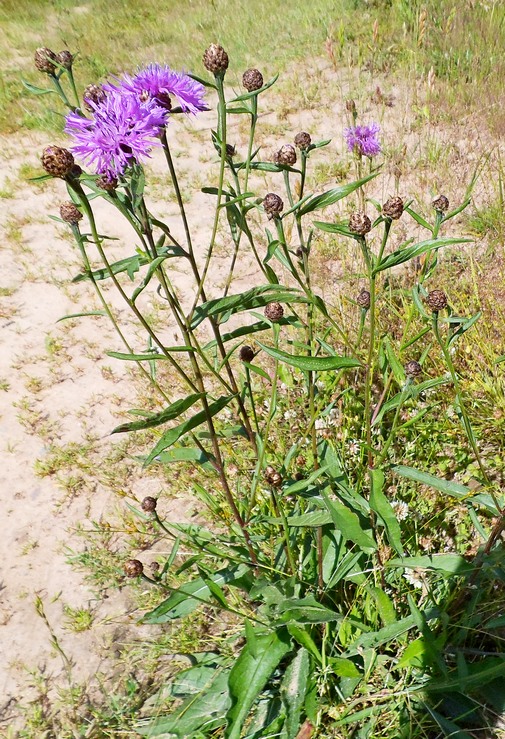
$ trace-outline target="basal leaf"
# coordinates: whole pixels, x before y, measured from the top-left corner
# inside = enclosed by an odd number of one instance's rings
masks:
[[[307,688],[310,665],[310,658],[309,653],[305,648],[300,648],[287,668],[280,688],[281,698],[285,709],[286,717],[283,729],[281,735],[281,739],[296,739],[300,723],[300,718],[305,698]]]
[[[288,631],[284,628],[266,635],[256,635],[253,655],[247,642],[231,670],[229,680],[229,687],[232,703],[227,715],[228,725],[224,734],[225,739],[239,739],[242,735],[242,729],[252,707],[272,674],[282,659],[292,648]]]

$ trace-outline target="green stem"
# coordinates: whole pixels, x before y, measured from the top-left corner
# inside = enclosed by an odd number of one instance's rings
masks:
[[[280,517],[284,534],[285,550],[290,570],[292,575],[296,575],[296,561],[291,546],[288,523],[282,507],[279,503],[279,499],[275,490],[272,486],[271,488],[271,492],[274,504],[276,515]]]

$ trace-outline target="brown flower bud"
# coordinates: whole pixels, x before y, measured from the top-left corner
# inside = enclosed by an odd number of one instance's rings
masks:
[[[296,151],[294,147],[290,144],[286,144],[281,147],[274,155],[274,161],[278,164],[285,166],[291,166],[295,164],[297,159]]]
[[[231,158],[235,156],[236,154],[236,147],[230,144],[226,144],[226,156]]]
[[[412,378],[418,377],[422,372],[422,367],[418,362],[414,360],[409,360],[411,361],[407,362],[404,369],[407,377]]]
[[[83,104],[85,109],[91,112],[94,112],[95,107],[100,104],[104,101],[106,97],[106,93],[102,86],[94,84],[89,84],[85,89],[83,93]]]
[[[60,216],[62,220],[70,224],[75,225],[83,218],[83,215],[78,209],[73,202],[67,202],[60,205]]]
[[[430,291],[428,295],[425,299],[427,305],[433,312],[437,312],[442,310],[446,308],[448,304],[447,295],[441,290],[435,289],[437,290]]]
[[[211,44],[204,53],[203,58],[203,63],[206,69],[215,75],[224,75],[228,67],[229,61],[228,56],[223,47],[217,44]]]
[[[251,346],[247,345],[243,345],[239,351],[239,356],[240,360],[249,363],[253,360],[255,355],[253,350]]]
[[[372,224],[369,217],[365,213],[357,211],[351,214],[349,221],[349,230],[353,233],[363,236],[370,232]]]
[[[95,180],[96,186],[108,192],[113,192],[117,187],[118,183],[117,179],[108,175],[103,175]]]
[[[306,150],[311,144],[311,137],[309,133],[302,131],[297,134],[294,139],[295,145],[301,150]]]
[[[130,559],[125,563],[124,568],[124,572],[127,577],[134,578],[141,576],[143,573],[143,563],[136,559]]]
[[[264,314],[270,321],[275,322],[281,320],[284,314],[284,310],[282,306],[279,302],[274,302],[267,304],[264,310]]]
[[[435,210],[439,212],[443,213],[447,211],[449,207],[449,202],[448,198],[444,195],[440,195],[432,201],[432,205]]]
[[[160,568],[160,564],[157,562],[152,562],[150,565],[151,572],[155,575],[159,572]]]
[[[49,75],[54,75],[56,67],[53,62],[57,60],[57,55],[50,49],[46,47],[41,47],[36,49],[34,56],[35,67],[40,71]]]
[[[69,50],[61,50],[56,56],[56,60],[66,69],[71,69],[73,62],[74,57]]]
[[[296,255],[299,259],[303,261],[304,255],[308,254],[308,250],[307,248],[303,246],[299,246],[296,250]]]
[[[262,87],[264,82],[263,77],[259,70],[253,68],[245,71],[243,75],[242,82],[243,86],[250,92],[256,91]]]
[[[356,114],[356,104],[354,100],[352,99],[346,99],[345,104],[346,110],[352,114]]]
[[[41,160],[44,170],[49,174],[55,177],[59,177],[64,178],[70,174],[74,165],[74,158],[70,151],[64,148],[56,146],[49,146],[44,149]]]
[[[284,205],[282,199],[277,194],[273,193],[268,193],[265,197],[263,201],[263,206],[267,214],[269,219],[271,219],[279,215],[283,209]]]
[[[403,199],[397,196],[389,198],[383,205],[382,210],[383,215],[387,217],[395,220],[400,218],[403,212],[404,206]]]
[[[142,510],[149,513],[153,513],[156,509],[157,505],[157,499],[150,496],[146,496],[142,501],[141,506]]]
[[[371,301],[371,296],[369,291],[363,288],[360,292],[357,297],[357,303],[360,307],[369,310]]]
[[[274,487],[280,487],[282,484],[282,477],[278,471],[271,466],[267,466],[264,471],[264,475],[266,482],[270,485]]]

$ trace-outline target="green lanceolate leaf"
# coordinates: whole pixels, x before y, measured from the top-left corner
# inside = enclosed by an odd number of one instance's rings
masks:
[[[323,208],[333,204],[346,197],[351,193],[377,176],[379,172],[375,172],[363,178],[340,187],[332,189],[320,195],[314,196],[299,209],[298,215],[302,216],[315,210]]]
[[[141,293],[149,283],[152,277],[156,272],[159,267],[168,257],[165,255],[156,258],[151,262],[149,263],[149,267],[145,276],[142,282],[134,291],[131,297],[132,302],[135,302],[136,299]]]
[[[310,658],[309,653],[305,648],[300,648],[286,670],[280,689],[281,697],[286,713],[286,718],[281,735],[281,739],[296,739],[300,722],[300,718],[305,698],[307,688],[310,665]]]
[[[136,726],[134,731],[141,736],[152,737],[174,737],[178,739],[188,739],[188,737],[199,737],[208,736],[210,732],[224,725],[226,713],[230,703],[228,684],[229,672],[218,666],[209,672],[208,680],[204,685],[202,690],[195,695],[191,695],[180,705],[168,715],[153,719]]]
[[[405,465],[395,465],[391,467],[392,471],[402,476],[433,488],[443,493],[459,499],[470,500],[484,506],[489,510],[496,515],[498,512],[491,496],[485,493],[479,493],[460,483],[453,481],[446,480]]]
[[[325,490],[320,490],[321,494],[335,526],[342,534],[346,539],[355,542],[364,552],[371,552],[376,550],[377,546],[371,534],[366,530],[362,526],[358,515],[351,510],[337,499],[331,499]]]
[[[155,427],[174,419],[203,397],[203,393],[197,393],[178,400],[173,403],[162,411],[158,413],[151,415],[146,419],[130,423],[126,423],[116,427],[110,434],[121,433],[146,429]]]
[[[133,279],[133,275],[145,264],[149,263],[149,259],[140,255],[134,255],[111,264],[111,270],[113,274],[118,274],[126,271],[132,280]],[[82,273],[73,278],[72,282],[76,283],[92,278],[96,280],[104,280],[111,277],[107,268],[101,268],[88,273]]]
[[[371,471],[371,488],[369,502],[371,509],[379,516],[383,523],[386,530],[388,541],[398,554],[403,555],[403,548],[401,542],[401,529],[393,510],[383,491],[384,487],[384,474],[382,470],[376,469]]]
[[[144,464],[147,466],[156,458],[158,454],[174,444],[185,434],[205,422],[208,416],[206,411],[202,410],[194,416],[175,427],[171,429],[163,435],[154,448],[147,457]],[[223,396],[213,403],[208,406],[208,415],[212,417],[225,407],[235,396],[232,395],[228,396]]]
[[[164,354],[153,352],[141,354],[133,354],[110,351],[111,352],[106,352],[107,356],[124,361],[133,361],[137,362],[142,361],[161,361],[171,359]],[[196,351],[192,346],[178,346],[164,347],[165,350],[170,353],[192,352]]]
[[[324,623],[342,620],[342,615],[328,608],[317,601],[314,595],[308,595],[303,598],[288,598],[278,604],[278,611],[282,621],[285,623],[293,621],[302,624]]]
[[[46,89],[38,87],[21,79],[22,85],[31,93],[37,95],[44,95],[53,93],[56,94],[56,91],[52,89]]]
[[[282,659],[292,648],[289,634],[285,628],[269,634],[256,636],[254,642],[254,657],[248,641],[230,672],[229,687],[232,703],[227,715],[228,725],[224,734],[225,739],[240,739],[243,727],[251,708]]]
[[[142,623],[156,624],[165,623],[186,616],[197,608],[203,603],[208,603],[214,596],[208,584],[210,579],[219,587],[233,582],[244,576],[249,570],[247,565],[242,564],[225,568],[205,578],[199,577],[176,590],[166,599],[154,609],[144,615],[142,619]]]
[[[449,245],[464,243],[470,243],[470,239],[449,238],[445,238],[431,239],[399,250],[385,257],[373,270],[373,275],[382,271],[393,267],[429,252],[436,250]]]
[[[277,360],[305,371],[327,371],[336,369],[349,368],[361,366],[359,360],[347,357],[334,356],[326,357],[313,357],[302,355],[293,355],[273,347],[269,347],[259,342],[256,343],[270,356]]]
[[[416,568],[431,570],[453,575],[467,575],[475,569],[473,563],[467,561],[463,556],[455,554],[434,554],[432,555],[422,555],[415,557],[400,557],[389,560],[385,563],[386,567],[395,567],[411,569]]]
[[[208,301],[195,309],[191,323],[193,330],[208,317],[214,317],[220,324],[228,320],[230,316],[238,312],[265,306],[269,303],[274,301],[282,303],[303,302],[308,302],[307,298],[297,290],[279,285],[269,285],[258,286],[242,293]]]

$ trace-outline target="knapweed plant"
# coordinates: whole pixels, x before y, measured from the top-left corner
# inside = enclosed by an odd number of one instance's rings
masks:
[[[355,104],[348,100],[345,142],[356,172],[355,181],[320,192],[307,191],[307,175],[330,141],[313,142],[310,133],[299,132],[266,162],[255,142],[260,99],[271,97],[271,86],[255,68],[243,73],[241,94],[231,94],[227,84],[228,55],[214,43],[204,53],[205,80],[154,64],[77,93],[71,53],[38,49],[35,59],[38,69],[47,74],[66,107],[66,144],[47,146],[42,155],[43,177],[61,179],[69,195],[59,214],[72,231],[84,265],[79,280],[89,280],[117,332],[120,350],[108,353],[119,361],[136,364],[160,410],[136,411],[136,418],[110,431],[123,434],[152,429],[156,437],[143,465],[190,465],[194,490],[209,512],[195,524],[166,520],[158,514],[157,498],[146,497],[136,511],[170,543],[170,556],[150,575],[132,551],[123,569],[128,577],[145,579],[159,594],[159,604],[142,618],[145,624],[162,624],[185,618],[197,609],[223,614],[221,649],[191,654],[192,664],[165,684],[155,716],[140,720],[134,731],[143,736],[254,738],[329,736],[469,736],[465,731],[489,721],[481,704],[503,686],[505,667],[493,634],[504,623],[482,603],[505,578],[499,550],[504,523],[504,495],[487,471],[457,366],[457,342],[479,317],[455,315],[437,278],[439,251],[464,242],[446,231],[470,198],[452,208],[443,194],[423,210],[395,194],[382,203],[373,198],[377,178],[382,178],[380,128],[375,122],[359,122]],[[207,149],[217,158],[214,181],[202,190],[215,205],[204,245],[186,214],[184,188],[176,170],[179,116],[216,108],[217,120]],[[452,408],[460,445],[475,469],[471,486],[433,475],[423,466],[401,464],[404,446],[444,403]],[[407,503],[419,494],[440,496],[464,521],[475,550],[452,547],[433,530],[431,548],[425,547]],[[338,253],[354,255],[356,294],[346,295],[346,282],[334,284],[334,298],[324,301],[313,269],[319,244],[326,239]],[[155,216],[147,197],[145,164],[154,146],[163,153],[179,224]],[[108,242],[95,213],[97,199],[106,200],[136,233],[136,249],[111,262]],[[144,342],[136,345],[127,337],[101,285],[111,281],[138,325]],[[217,246],[227,244],[229,268],[219,291],[209,277]],[[241,291],[233,290],[243,260],[253,257],[257,266],[257,284]],[[162,330],[141,307],[140,294],[149,293],[169,314]],[[228,122],[240,118],[249,134],[242,153],[227,140]],[[390,246],[400,221],[425,237]],[[173,264],[192,277],[193,290],[181,292]],[[260,173],[269,191],[252,191]],[[333,218],[331,205],[344,204]]]

